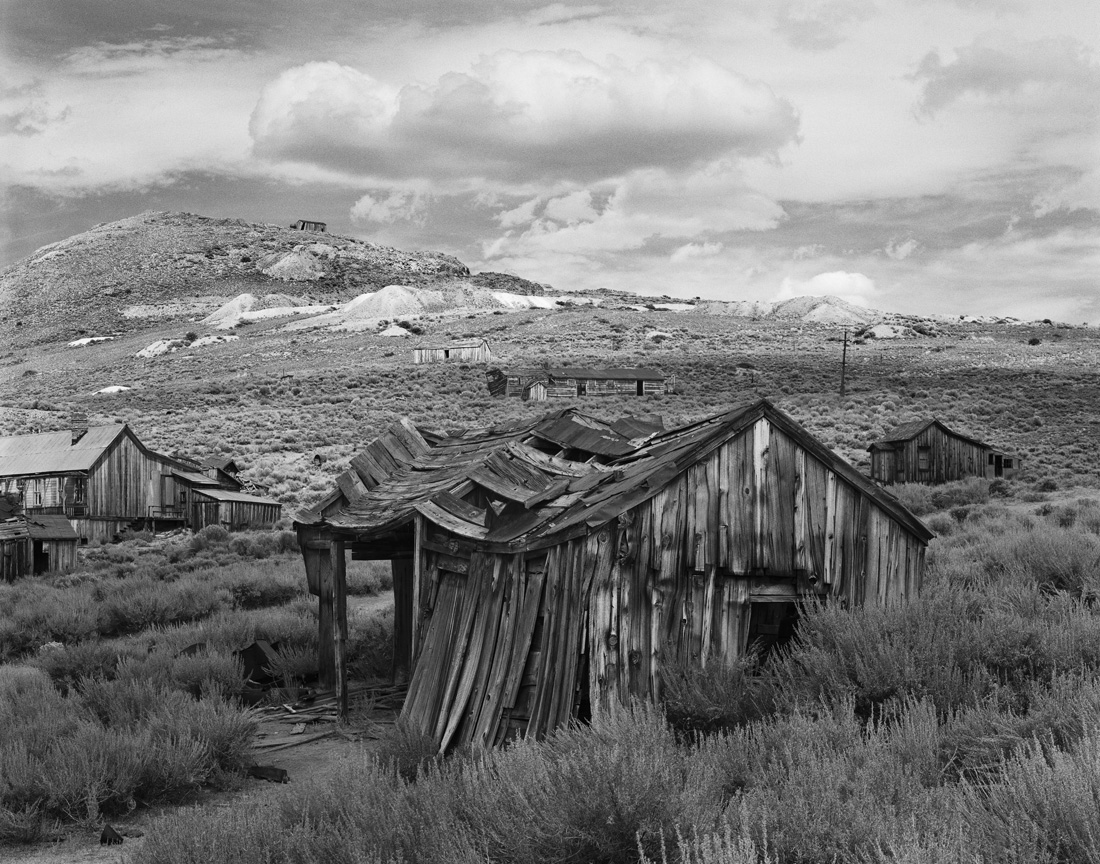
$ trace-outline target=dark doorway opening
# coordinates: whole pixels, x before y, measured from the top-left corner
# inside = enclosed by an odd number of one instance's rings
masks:
[[[794,602],[753,602],[750,607],[750,613],[748,633],[748,649],[757,653],[762,663],[766,661],[793,638],[799,617],[798,604]]]
[[[1004,458],[1000,455],[994,455],[994,477],[1002,477],[1004,468]]]
[[[636,383],[636,395],[640,396],[644,395],[644,385],[643,381],[639,380]]]
[[[33,542],[33,571],[35,575],[48,572],[50,568],[50,560],[49,551],[44,548],[43,541],[37,540]]]

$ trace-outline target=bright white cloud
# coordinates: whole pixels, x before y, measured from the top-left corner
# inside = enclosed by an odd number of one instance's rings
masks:
[[[264,89],[249,124],[257,153],[267,158],[313,163],[337,171],[398,182],[414,177],[467,186],[477,177],[508,184],[528,184],[535,180],[598,180],[645,168],[682,169],[719,158],[769,154],[793,139],[798,127],[794,110],[766,86],[751,82],[709,60],[647,61],[631,66],[614,60],[598,63],[572,51],[499,51],[483,58],[468,70],[447,73],[430,85],[411,83],[396,89],[352,68],[329,62],[305,64],[285,72]]]
[[[869,306],[871,300],[877,293],[874,282],[862,273],[841,271],[819,273],[806,281],[787,276],[783,279],[775,299],[780,301],[799,296],[835,296],[847,302],[862,306]]]
[[[723,243],[711,242],[702,243],[688,243],[676,249],[670,256],[670,262],[683,262],[695,259],[710,257],[720,254],[724,248]]]
[[[568,224],[594,221],[600,216],[593,207],[592,196],[588,190],[580,190],[564,196],[550,199],[545,206],[543,213],[545,218]]]
[[[369,194],[362,195],[352,207],[350,214],[353,220],[359,222],[391,223],[400,220],[408,220],[422,215],[428,203],[423,196],[408,192],[396,191],[384,196],[375,197]]]

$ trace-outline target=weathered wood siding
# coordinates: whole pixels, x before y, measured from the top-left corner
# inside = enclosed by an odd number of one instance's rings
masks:
[[[413,364],[421,364],[443,362],[486,362],[491,360],[491,352],[487,342],[483,342],[477,345],[463,345],[413,348]]]
[[[619,517],[615,540],[616,555],[610,572],[596,581],[590,603],[590,642],[593,647],[592,700],[604,704],[612,698],[659,695],[661,653],[703,665],[712,662],[728,663],[746,651],[751,603],[811,596],[828,596],[850,604],[896,602],[916,594],[923,569],[924,545],[861,493],[764,419],[746,433],[726,443],[651,499]]]
[[[280,505],[232,501],[217,501],[206,497],[199,491],[195,489],[188,509],[191,529],[196,532],[211,524],[220,525],[230,530],[255,529],[271,528],[279,518],[281,510]]]
[[[632,697],[657,697],[663,656],[700,664],[732,662],[746,651],[752,604],[817,596],[851,604],[899,602],[919,590],[925,545],[867,496],[764,418],[684,471],[654,496],[587,534],[541,551],[512,554],[484,552],[429,523],[422,539],[417,626],[420,645],[404,713],[443,748],[458,743],[494,744],[516,735],[541,735],[577,714],[586,702],[594,708]]]
[[[47,509],[60,511],[83,503],[84,477],[73,474],[67,475],[36,476],[19,478],[11,477],[0,480],[0,493],[18,493],[22,488],[22,499],[24,508],[31,511],[38,509]]]
[[[175,502],[162,500],[162,477],[170,472],[171,464],[147,455],[129,435],[123,435],[89,473],[87,493],[89,516],[113,518],[146,518],[149,514],[149,508],[170,505]]]
[[[551,377],[545,385],[546,399],[562,399],[575,398],[579,395],[590,395],[594,396],[607,395],[632,396],[639,395],[658,395],[666,392],[665,382],[657,379],[652,380],[631,378],[615,379],[592,379],[579,377]],[[489,385],[490,392],[495,396],[523,397],[525,388],[533,380],[532,376],[502,375],[499,380],[490,380]]]
[[[41,542],[43,551],[49,556],[49,572],[67,572],[75,569],[77,562],[77,540],[55,540],[46,539],[32,542]]]
[[[907,483],[940,484],[972,477],[984,478],[992,475],[992,470],[987,474],[989,447],[951,434],[938,425],[933,424],[912,439],[901,444],[900,448],[892,451],[876,450],[872,452],[872,477],[886,484]]]
[[[10,540],[0,540],[0,581],[12,582],[30,573],[30,552],[28,540],[24,537]]]

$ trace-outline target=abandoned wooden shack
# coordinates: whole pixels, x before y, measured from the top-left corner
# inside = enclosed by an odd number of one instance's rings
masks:
[[[0,521],[0,581],[13,582],[27,574],[30,570],[29,532],[24,518],[20,516],[13,516]]]
[[[64,516],[52,515],[39,515],[28,517],[21,513],[0,521],[0,580],[10,582],[23,576],[55,572],[65,572],[76,567],[78,535]]]
[[[302,230],[318,232],[322,233],[326,231],[327,224],[324,222],[304,220],[297,220],[291,227],[297,230]]]
[[[497,397],[518,397],[525,400],[542,401],[549,399],[596,395],[653,395],[666,393],[665,375],[655,370],[647,368],[616,368],[598,369],[576,368],[508,370],[492,369],[486,373],[489,393]]]
[[[0,438],[0,493],[14,493],[27,517],[42,515],[63,515],[74,529],[81,545],[100,540],[108,541],[126,528],[166,528],[191,526],[192,512],[188,504],[192,488],[221,488],[219,481],[196,470],[194,465],[154,451],[143,444],[126,424],[90,426],[78,416],[69,430]],[[277,508],[277,502],[267,502]]]
[[[956,432],[936,418],[902,423],[870,446],[872,478],[884,484],[905,483],[938,484],[973,477],[992,479],[1013,477],[1022,467],[1018,456],[1001,451],[975,438]]]
[[[488,341],[483,339],[426,345],[422,345],[412,349],[413,364],[422,364],[454,361],[459,362],[488,362],[491,358],[491,351]]]
[[[30,548],[30,572],[35,575],[53,572],[64,572],[74,569],[77,563],[77,550],[79,538],[76,532],[65,516],[53,514],[39,514],[26,517]]]
[[[902,602],[919,591],[930,530],[895,499],[825,447],[783,412],[763,400],[669,431],[635,420],[618,431],[612,425],[570,408],[534,421],[446,434],[422,430],[403,419],[354,458],[331,495],[296,519],[309,590],[319,596],[321,677],[346,701],[344,658],[346,634],[345,559],[390,559],[394,570],[394,676],[409,680],[403,716],[444,749],[461,743],[494,744],[519,735],[535,736],[620,700],[659,697],[666,663],[730,664],[753,646],[763,650],[790,632],[802,599],[820,598],[848,604]]]

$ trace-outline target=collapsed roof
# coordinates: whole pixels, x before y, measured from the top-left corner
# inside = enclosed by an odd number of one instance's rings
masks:
[[[650,498],[688,468],[765,416],[797,440],[804,448],[925,542],[934,535],[908,510],[765,399],[669,431],[643,421],[608,423],[570,408],[552,413],[537,420],[449,433],[422,431],[403,418],[352,460],[350,469],[338,478],[338,491],[296,518],[297,525],[322,527],[364,541],[396,534],[419,514],[450,532],[488,548],[521,549],[551,545],[605,523]],[[465,500],[479,486],[495,504],[482,508]]]

